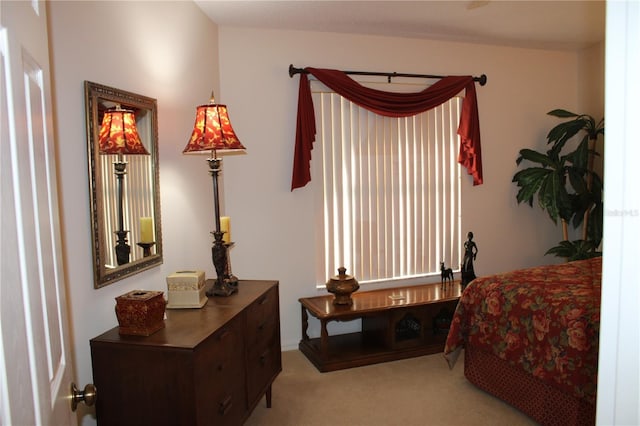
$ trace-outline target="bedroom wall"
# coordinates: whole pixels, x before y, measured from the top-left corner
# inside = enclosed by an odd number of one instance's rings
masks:
[[[585,49],[578,53],[578,59],[577,80],[579,89],[578,92],[578,102],[581,113],[587,113],[598,119],[604,117],[604,104],[605,92],[604,88],[605,70],[605,41]]]
[[[297,298],[325,293],[314,288],[314,216],[313,182],[301,189],[290,192],[290,184],[297,101],[298,77],[290,78],[287,72],[289,64],[341,69],[443,74],[487,74],[488,84],[478,89],[485,184],[473,188],[469,176],[463,176],[463,231],[473,230],[479,251],[475,266],[478,275],[558,261],[542,254],[561,239],[561,231],[537,208],[516,204],[516,188],[511,179],[516,170],[515,159],[520,148],[544,149],[546,133],[557,122],[545,113],[555,108],[578,110],[584,101],[580,86],[589,76],[579,77],[578,67],[582,57],[577,53],[371,36],[255,29],[221,26],[219,30],[222,102],[228,105],[234,127],[247,149],[247,155],[224,159],[226,214],[232,217],[235,246],[232,251],[234,273],[242,278],[272,278],[280,280],[282,337],[284,348],[295,348],[300,337],[300,314]],[[358,327],[351,323],[331,324],[336,332]],[[310,333],[318,335],[317,324],[311,323]],[[601,77],[593,83],[603,87]]]
[[[92,381],[89,339],[117,325],[114,298],[134,289],[166,290],[165,277],[185,265],[210,265],[210,254],[190,241],[205,237],[210,226],[212,195],[210,177],[193,163],[200,165],[199,158],[186,159],[181,153],[190,135],[197,105],[207,102],[212,89],[219,90],[217,28],[193,2],[56,2],[48,2],[56,132],[58,149],[59,183],[65,262],[73,342],[76,359],[76,383],[81,387]],[[97,290],[93,288],[85,118],[83,84],[87,80],[154,98],[158,101],[161,209],[164,250],[164,263],[160,266]],[[79,416],[82,424],[96,424],[91,412],[81,403]]]
[[[605,99],[604,81],[605,79],[605,41],[586,49],[579,53],[578,71],[579,97],[578,101],[580,110],[575,112],[588,114],[599,120],[604,117]],[[600,137],[596,146],[596,150],[600,155],[594,158],[594,169],[604,177],[604,143],[605,137]]]

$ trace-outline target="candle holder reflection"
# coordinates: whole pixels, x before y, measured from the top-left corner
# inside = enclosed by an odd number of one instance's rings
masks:
[[[141,140],[136,125],[135,111],[127,109],[123,109],[118,104],[116,107],[107,109],[104,113],[99,133],[99,151],[101,155],[117,155],[117,159],[113,163],[117,186],[118,214],[118,229],[115,233],[117,237],[117,243],[115,247],[117,265],[123,265],[129,263],[131,249],[127,240],[128,231],[124,229],[123,186],[127,163],[123,155],[150,155]]]
[[[146,257],[151,256],[151,248],[157,243],[153,242],[140,242],[136,244],[142,248],[143,248],[143,257]]]

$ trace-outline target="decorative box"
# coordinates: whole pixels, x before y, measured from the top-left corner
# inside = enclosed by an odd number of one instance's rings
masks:
[[[166,302],[161,291],[134,290],[130,292],[115,298],[116,302],[115,310],[119,325],[119,333],[125,335],[133,335],[148,336],[165,327],[164,318]]]
[[[208,300],[205,293],[205,275],[204,271],[179,271],[167,276],[168,296],[168,303],[167,308],[200,308],[206,304]]]

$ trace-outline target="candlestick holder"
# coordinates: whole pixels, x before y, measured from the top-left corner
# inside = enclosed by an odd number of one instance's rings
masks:
[[[206,292],[207,296],[229,296],[236,292],[237,292],[237,279],[227,272],[231,270],[228,259],[228,245],[230,244],[223,241],[223,236],[224,232],[220,231],[216,231],[212,233],[215,239],[212,248],[212,261],[216,271],[217,277],[212,287]]]
[[[234,242],[224,243],[227,251],[227,259],[225,275],[225,280],[229,286],[233,288],[237,288],[239,280],[232,272],[230,256],[230,250],[234,245]]]
[[[127,240],[127,233],[130,231],[124,230],[123,221],[124,214],[123,213],[123,182],[126,171],[127,162],[122,159],[122,155],[119,153],[118,160],[113,162],[117,181],[118,203],[118,229],[116,233],[118,237],[115,249],[116,253],[117,265],[123,265],[129,263],[130,259],[130,253],[131,249]]]
[[[155,242],[140,242],[136,244],[142,248],[143,248],[143,257],[147,257],[151,255],[151,249],[155,244]]]

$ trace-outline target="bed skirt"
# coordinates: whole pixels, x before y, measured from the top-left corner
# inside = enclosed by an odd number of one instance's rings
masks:
[[[595,406],[558,390],[538,380],[524,371],[513,367],[505,361],[493,355],[467,346],[464,351],[464,373],[466,378],[477,387],[497,397],[518,409],[542,425],[555,426],[590,426],[595,424]]]

